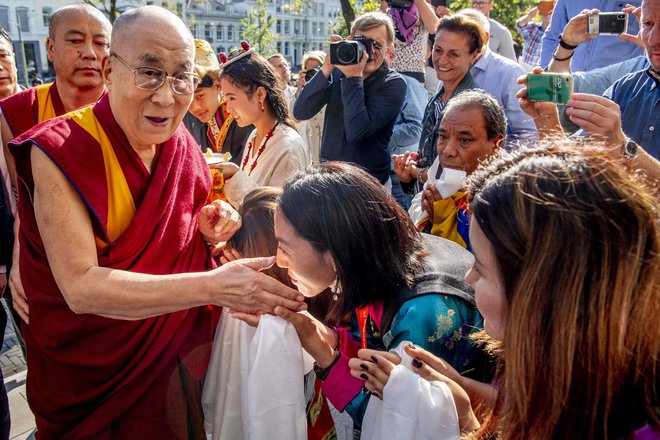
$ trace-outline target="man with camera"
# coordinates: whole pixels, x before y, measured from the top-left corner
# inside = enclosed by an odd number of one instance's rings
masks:
[[[392,21],[388,16],[379,12],[371,12],[359,16],[352,24],[350,37],[346,40],[333,35],[328,56],[320,71],[303,88],[294,106],[294,117],[299,120],[308,120],[327,105],[320,156],[321,160],[335,160],[355,163],[364,167],[383,184],[391,189],[390,172],[391,167],[388,147],[395,120],[403,105],[406,95],[406,84],[399,74],[389,68],[385,60],[385,55],[393,50],[394,30]]]

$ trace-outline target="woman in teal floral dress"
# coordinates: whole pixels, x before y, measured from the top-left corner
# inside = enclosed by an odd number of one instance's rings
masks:
[[[363,392],[364,380],[352,377],[348,363],[360,347],[388,349],[406,340],[425,348],[444,359],[460,372],[466,370],[482,353],[468,336],[484,327],[482,319],[474,304],[474,293],[462,278],[473,262],[473,255],[457,244],[441,238],[419,233],[405,211],[398,205],[381,184],[362,169],[343,163],[326,163],[301,170],[286,183],[275,213],[275,231],[279,244],[276,263],[286,269],[291,280],[304,295],[323,305],[315,317],[277,307],[274,312],[294,325],[304,348],[315,360],[316,375],[322,382],[320,389],[335,408],[351,415],[355,424],[360,425],[370,395]],[[247,320],[251,317],[237,315]]]

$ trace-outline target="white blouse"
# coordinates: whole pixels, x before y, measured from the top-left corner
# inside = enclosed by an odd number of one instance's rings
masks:
[[[269,186],[282,187],[285,182],[297,170],[303,168],[311,163],[311,157],[308,146],[296,130],[280,122],[276,128],[272,137],[267,140],[265,148],[261,155],[257,157],[256,151],[261,147],[252,146],[253,155],[248,150],[247,145],[254,141],[257,133],[255,129],[248,138],[241,162],[241,169],[226,181],[224,189],[228,200],[232,205],[237,206],[241,203],[245,194],[251,190],[260,186]],[[246,163],[242,168],[243,162],[247,154],[251,154]],[[256,160],[257,164],[254,169],[250,172],[252,165]]]

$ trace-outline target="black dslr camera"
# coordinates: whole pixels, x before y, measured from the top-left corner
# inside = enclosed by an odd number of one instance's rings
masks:
[[[331,64],[336,65],[354,65],[359,63],[362,57],[364,52],[367,52],[369,62],[372,58],[375,42],[371,38],[360,35],[355,35],[352,40],[346,40],[335,42],[330,44],[330,56]]]

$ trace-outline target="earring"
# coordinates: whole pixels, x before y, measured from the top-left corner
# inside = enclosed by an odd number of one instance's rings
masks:
[[[338,300],[338,296],[342,293],[342,289],[338,278],[337,276],[333,285],[330,290],[333,294],[332,298],[335,302],[336,301]]]
[[[260,108],[261,112],[265,112],[265,109],[263,104],[263,100],[261,100],[259,101],[260,105]]]

